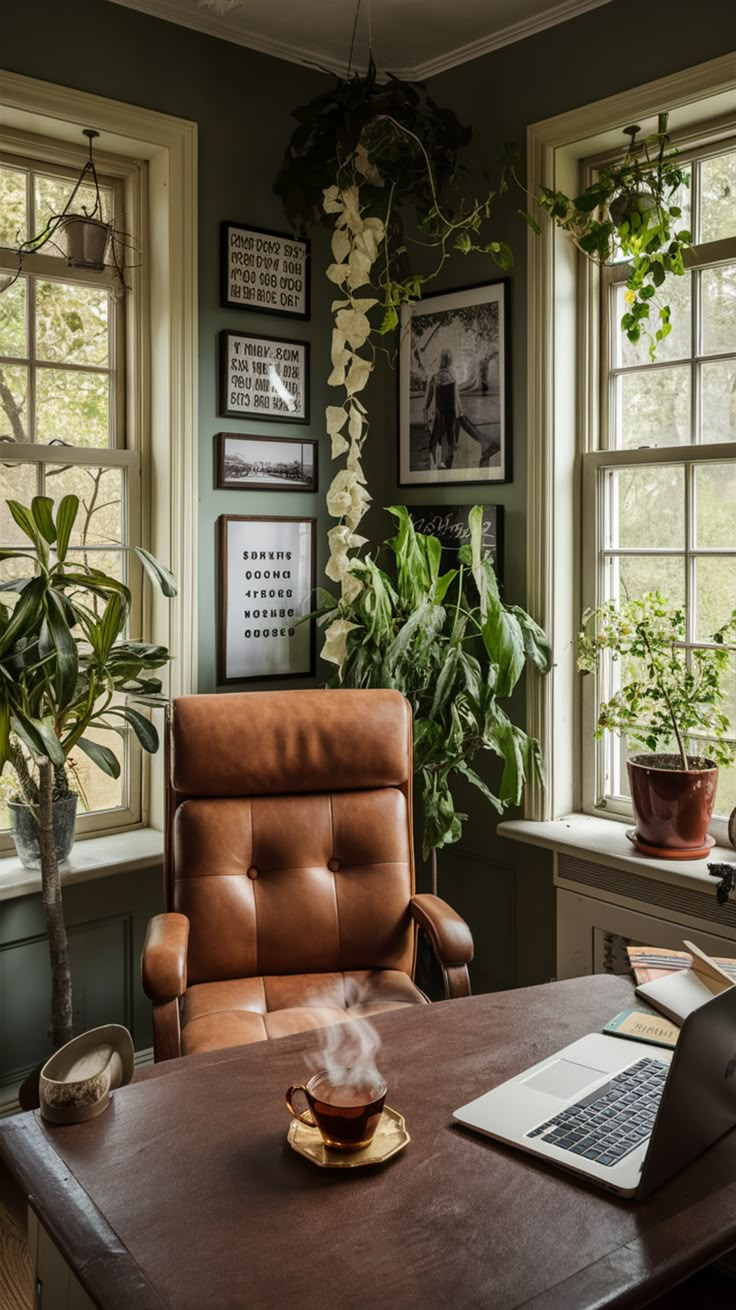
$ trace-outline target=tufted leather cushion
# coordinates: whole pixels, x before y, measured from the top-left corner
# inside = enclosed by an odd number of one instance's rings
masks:
[[[250,978],[200,984],[189,988],[184,999],[182,1027],[182,1054],[193,1054],[282,1036],[416,1004],[426,1004],[427,1000],[402,971],[383,970]]]
[[[174,909],[189,918],[188,984],[269,974],[300,974],[375,968],[412,972],[414,931],[408,906],[412,891],[406,798],[394,787],[374,791],[233,799],[200,799],[185,801],[176,811],[174,827]]]
[[[362,789],[404,784],[411,778],[410,708],[396,690],[329,690],[245,693],[229,695],[198,695],[176,699],[172,725],[172,786],[179,795],[228,797]]]

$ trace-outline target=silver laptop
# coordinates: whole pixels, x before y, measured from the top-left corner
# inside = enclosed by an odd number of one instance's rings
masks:
[[[454,1112],[457,1123],[543,1158],[623,1196],[646,1196],[736,1124],[736,988],[730,988],[698,1008],[684,1021],[675,1050],[599,1034],[590,1034]]]

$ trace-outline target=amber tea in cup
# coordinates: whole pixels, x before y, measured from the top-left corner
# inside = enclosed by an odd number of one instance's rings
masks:
[[[318,1128],[326,1146],[334,1150],[356,1151],[368,1146],[374,1135],[382,1114],[386,1092],[386,1084],[377,1073],[367,1073],[363,1076],[356,1075],[354,1070],[345,1073],[344,1077],[332,1075],[323,1070],[317,1073],[305,1084],[291,1085],[286,1094],[286,1103],[292,1116],[307,1126]],[[296,1092],[303,1092],[308,1108],[300,1112],[293,1106]]]

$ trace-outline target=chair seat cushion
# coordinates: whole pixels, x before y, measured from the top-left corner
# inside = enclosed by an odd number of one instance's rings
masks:
[[[403,972],[392,970],[258,977],[194,985],[184,994],[181,1042],[182,1056],[279,1037],[411,1005],[429,1003],[424,995]]]

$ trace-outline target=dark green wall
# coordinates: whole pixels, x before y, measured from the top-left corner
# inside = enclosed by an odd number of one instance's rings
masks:
[[[199,125],[200,177],[200,690],[214,689],[214,523],[219,513],[316,514],[320,521],[320,569],[326,558],[324,492],[331,476],[328,445],[319,418],[327,397],[330,286],[318,275],[329,257],[325,233],[318,233],[313,248],[312,320],[308,323],[219,309],[218,226],[223,217],[275,228],[284,227],[270,183],[291,130],[290,110],[324,86],[323,76],[100,0],[66,0],[62,10],[50,0],[37,0],[3,17],[1,59],[10,70],[195,120]],[[666,6],[632,7],[630,0],[615,0],[610,4],[432,79],[432,94],[474,126],[471,168],[492,165],[507,138],[524,145],[527,124],[726,53],[735,43],[733,8],[726,0],[668,0]],[[312,424],[297,431],[322,441],[319,496],[213,491],[212,437],[219,429],[257,431],[260,425],[216,419],[216,335],[225,326],[303,338],[312,341]],[[470,917],[478,945],[476,987],[537,981],[554,973],[553,908],[548,859],[540,852],[496,839],[494,814],[473,796],[465,797],[471,818],[462,845],[442,858],[441,890]],[[513,374],[513,483],[473,494],[506,508],[506,595],[511,602],[525,602],[526,410],[525,229],[511,207],[497,234],[511,242],[517,257],[511,287]],[[402,500],[427,503],[427,489],[401,491],[396,484],[395,377],[384,368],[367,392],[372,418],[367,470],[376,507]],[[448,288],[493,279],[498,271],[483,258],[456,256],[438,286]],[[468,503],[468,488],[436,492],[436,503]],[[385,526],[377,508],[366,522],[375,537]],[[267,430],[293,437],[298,429],[272,424]],[[524,715],[521,691],[512,708],[518,719]]]

